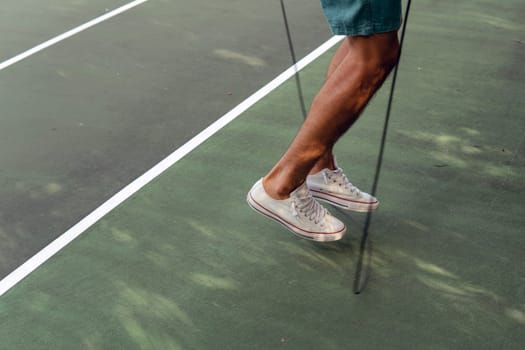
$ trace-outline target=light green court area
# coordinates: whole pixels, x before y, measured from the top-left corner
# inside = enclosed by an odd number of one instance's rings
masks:
[[[414,2],[400,68],[379,191],[381,206],[371,221],[370,279],[363,294],[353,295],[352,288],[364,216],[328,208],[348,225],[347,235],[341,242],[322,244],[301,240],[275,223],[253,212],[244,202],[249,187],[273,165],[293,137],[301,121],[294,81],[288,81],[120,206],[0,299],[0,349],[419,349],[523,349],[525,342],[525,284],[523,195],[525,188],[524,102],[525,90],[525,27],[521,15],[525,6],[518,0],[496,3],[482,0],[461,2],[427,0]],[[365,191],[371,187],[390,81],[386,82],[359,121],[337,145],[338,160],[355,184]],[[331,51],[306,68],[301,76],[308,102],[320,86]]]

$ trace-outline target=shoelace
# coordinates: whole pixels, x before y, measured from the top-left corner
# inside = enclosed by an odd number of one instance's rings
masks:
[[[346,189],[350,189],[351,193],[356,193],[358,196],[361,193],[359,189],[351,183],[345,174],[339,169],[336,170],[331,172],[325,171],[323,173],[324,180],[327,184],[330,182],[336,183],[340,186],[342,186]]]
[[[320,223],[327,213],[327,210],[322,206],[309,194],[305,197],[296,197],[292,202],[292,211],[294,216],[296,216],[300,213],[304,215],[308,220],[312,221],[316,224]]]

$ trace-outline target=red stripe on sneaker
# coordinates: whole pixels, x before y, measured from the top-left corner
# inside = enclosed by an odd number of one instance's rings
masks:
[[[323,233],[305,230],[291,223],[276,213],[275,213],[264,206],[254,199],[251,193],[249,193],[251,199],[259,206],[274,216],[272,216],[266,215],[268,216],[276,219],[278,218],[283,222],[303,232],[312,234],[321,235],[332,234],[336,234],[344,231],[346,227],[343,224],[343,228],[341,230],[334,232],[329,232]]]

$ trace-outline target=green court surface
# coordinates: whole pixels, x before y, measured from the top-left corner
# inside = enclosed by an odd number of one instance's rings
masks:
[[[525,345],[525,284],[523,195],[525,188],[525,102],[525,25],[522,18],[525,6],[516,0],[498,3],[480,0],[460,2],[427,0],[414,2],[402,58],[378,193],[382,205],[371,221],[370,250],[364,260],[370,262],[369,280],[363,293],[354,296],[352,288],[364,216],[328,208],[348,225],[348,233],[341,242],[322,244],[301,240],[275,223],[253,212],[244,201],[250,186],[270,168],[290,142],[301,121],[294,81],[288,80],[104,218],[0,298],[0,349],[497,349],[523,349]],[[387,99],[389,79],[359,121],[336,146],[337,160],[359,187],[367,191],[371,187]],[[320,87],[332,50],[307,67],[300,75],[308,102]]]
[[[168,1],[150,0],[132,9],[83,31],[1,71],[0,88],[1,121],[0,134],[0,249],[0,279],[5,276],[120,190],[288,67],[291,61],[279,4],[261,8],[259,0],[244,0],[231,10],[231,0],[172,0]],[[124,3],[120,0],[73,1],[7,0],[0,16],[2,58],[12,56],[100,15],[106,15]],[[329,32],[317,2],[299,5],[303,0],[287,0],[289,18],[297,54],[302,57],[329,38]]]

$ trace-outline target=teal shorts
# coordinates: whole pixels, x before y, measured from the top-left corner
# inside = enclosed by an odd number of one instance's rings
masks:
[[[326,18],[331,30],[334,35],[359,36],[363,36],[399,30],[401,23],[401,0],[321,0],[321,4]]]

